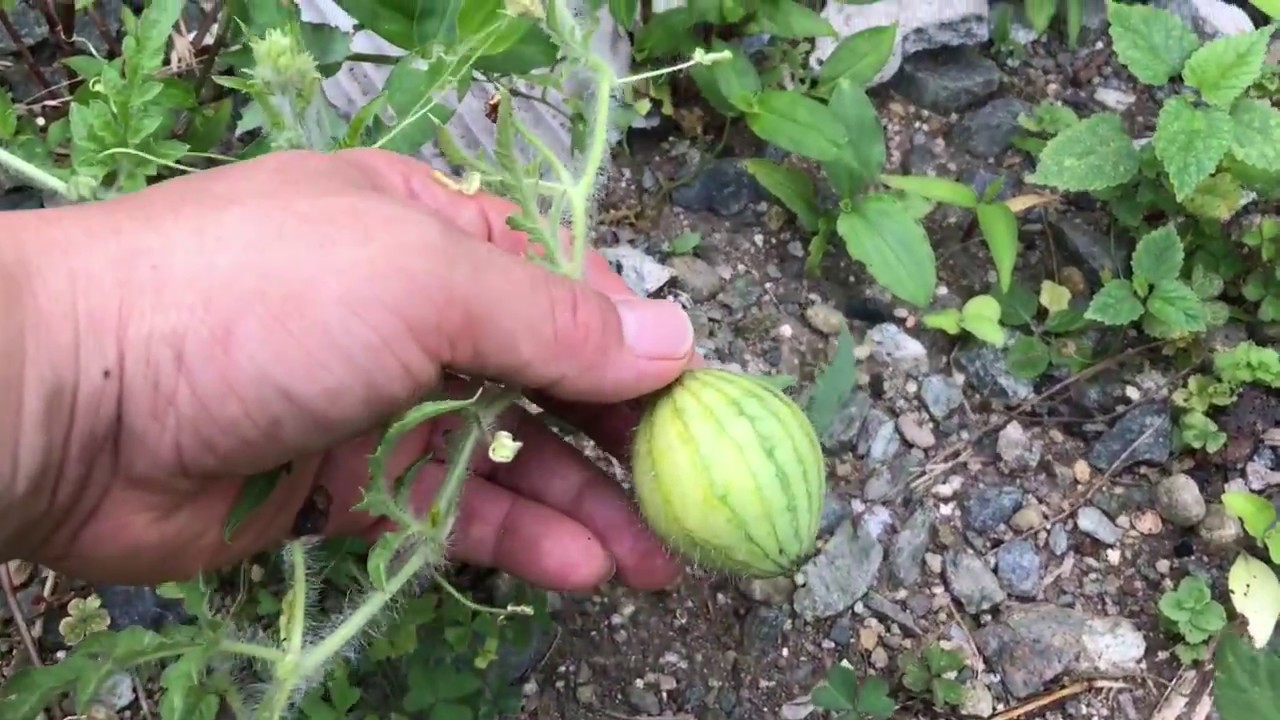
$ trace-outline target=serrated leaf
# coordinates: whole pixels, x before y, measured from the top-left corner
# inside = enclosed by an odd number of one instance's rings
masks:
[[[1110,326],[1120,326],[1132,323],[1143,315],[1144,309],[1141,302],[1136,295],[1131,283],[1122,279],[1115,279],[1107,282],[1094,296],[1085,314],[1085,318]]]
[[[1187,60],[1200,44],[1195,32],[1174,13],[1162,9],[1111,1],[1108,5],[1109,34],[1117,57],[1138,80],[1149,85],[1163,85],[1180,72]]]
[[[897,34],[896,23],[891,25],[865,28],[841,40],[824,61],[818,73],[819,86],[833,86],[839,80],[848,80],[859,86],[864,86],[871,82],[887,63],[892,54]]]
[[[289,471],[290,463],[283,466],[250,476],[243,484],[224,524],[224,542],[230,543],[235,530],[268,499],[284,474]]]
[[[925,307],[929,302],[937,284],[936,259],[929,238],[920,222],[912,218],[897,199],[887,194],[874,194],[862,198],[850,211],[841,213],[837,221],[837,229],[851,257],[864,265],[873,278],[897,297],[918,307]]]
[[[1214,681],[1213,704],[1223,720],[1258,720],[1272,716],[1280,703],[1280,653],[1268,650],[1258,650],[1237,633],[1229,632],[1221,635],[1214,657]]]
[[[819,211],[813,183],[809,176],[799,169],[786,167],[762,158],[752,158],[744,161],[744,167],[764,189],[776,198],[782,205],[795,214],[801,226],[808,232],[816,232],[818,223]]]
[[[17,118],[16,109],[11,97],[6,89],[0,87],[0,140],[8,140],[13,138],[16,132],[17,124]]]
[[[1270,27],[1251,32],[1229,35],[1211,41],[1196,50],[1187,60],[1182,71],[1184,82],[1199,90],[1202,98],[1209,104],[1222,108],[1229,108],[1261,75],[1271,35]]]
[[[871,676],[864,679],[859,688],[856,709],[865,715],[878,720],[888,720],[893,714],[897,706],[889,693],[890,689],[888,682],[883,678],[876,676]]]
[[[1207,329],[1207,318],[1203,302],[1188,285],[1180,281],[1156,283],[1146,301],[1147,312],[1153,317],[1166,324],[1174,334],[1201,332]]]
[[[1203,181],[1190,196],[1183,201],[1183,206],[1189,213],[1198,217],[1223,222],[1227,221],[1243,206],[1245,198],[1244,190],[1240,183],[1231,173],[1220,172]]]
[[[1255,648],[1263,648],[1270,640],[1280,615],[1280,583],[1271,567],[1264,562],[1247,553],[1241,553],[1231,567],[1228,577],[1228,587],[1234,609],[1247,620],[1248,631]]]
[[[1003,291],[1007,291],[1011,282],[1019,248],[1019,230],[1016,216],[1011,208],[1003,202],[985,202],[975,207],[978,224],[996,268],[998,286]]]
[[[836,115],[825,104],[797,91],[767,89],[757,95],[751,111],[745,113],[748,126],[760,138],[785,150],[817,161],[831,161],[839,158],[848,142],[847,133]]]
[[[1230,109],[1233,129],[1231,151],[1238,160],[1252,167],[1271,172],[1280,172],[1280,112],[1267,101],[1247,97],[1240,100]]]
[[[855,710],[859,693],[857,678],[853,669],[842,663],[834,666],[830,669],[824,682],[815,689],[810,698],[812,703],[819,708],[839,712]]]
[[[1140,165],[1140,157],[1118,114],[1108,112],[1095,114],[1064,130],[1047,143],[1037,160],[1036,170],[1026,177],[1027,182],[1075,192],[1101,191],[1129,181],[1137,175]]]
[[[1133,273],[1152,284],[1175,280],[1179,277],[1184,259],[1184,248],[1181,240],[1172,224],[1167,224],[1144,235],[1137,245],[1133,254],[1132,263]]]
[[[1166,101],[1160,110],[1153,142],[1154,149],[1166,172],[1179,203],[1187,197],[1207,178],[1214,173],[1231,147],[1233,128],[1230,116],[1224,111],[1216,108],[1196,108],[1186,96],[1177,96]]]

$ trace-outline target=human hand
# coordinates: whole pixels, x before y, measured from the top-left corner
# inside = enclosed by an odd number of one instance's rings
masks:
[[[693,361],[691,326],[678,305],[636,298],[594,253],[581,283],[555,275],[520,257],[525,238],[504,226],[512,207],[489,196],[461,196],[434,182],[428,166],[395,154],[363,150],[332,154],[282,153],[194,174],[106,202],[40,211],[21,217],[41,234],[25,244],[23,395],[41,400],[0,408],[0,429],[17,428],[18,500],[5,510],[18,524],[17,555],[88,580],[134,584],[182,579],[274,546],[288,537],[295,513],[317,485],[333,498],[326,534],[371,536],[386,527],[353,511],[381,427],[441,382],[444,371],[510,382],[532,391],[624,463],[637,414],[623,402],[665,386]],[[640,588],[663,588],[678,577],[678,566],[636,515],[620,487],[526,411],[514,408],[505,423],[525,446],[511,465],[495,465],[480,455],[466,483],[452,547],[455,559],[498,567],[545,587],[585,590],[611,577]],[[245,477],[292,461],[273,495],[225,542],[222,528]],[[429,449],[443,459],[445,421],[429,423],[401,441],[386,470],[394,478]],[[423,472],[414,502],[424,510],[443,477],[444,465],[432,462]]]

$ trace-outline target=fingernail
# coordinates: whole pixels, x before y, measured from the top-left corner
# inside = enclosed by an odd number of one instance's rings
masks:
[[[688,316],[679,305],[668,301],[630,298],[614,300],[620,316],[624,341],[629,349],[638,357],[654,360],[672,360],[687,357],[693,342],[693,330]]]

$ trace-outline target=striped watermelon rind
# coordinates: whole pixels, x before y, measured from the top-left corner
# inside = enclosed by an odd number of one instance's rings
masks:
[[[637,429],[632,456],[632,475],[639,507],[648,524],[668,547],[696,565],[752,577],[773,577],[789,573],[815,549],[826,486],[824,458],[816,432],[801,408],[779,390],[749,376],[713,367],[689,370],[654,398]]]

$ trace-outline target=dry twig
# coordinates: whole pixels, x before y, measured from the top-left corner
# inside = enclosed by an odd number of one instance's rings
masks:
[[[997,714],[990,720],[1015,720],[1046,706],[1067,698],[1095,689],[1115,689],[1128,688],[1126,684],[1117,681],[1105,680],[1091,680],[1078,682],[1047,694],[1033,699]]]

